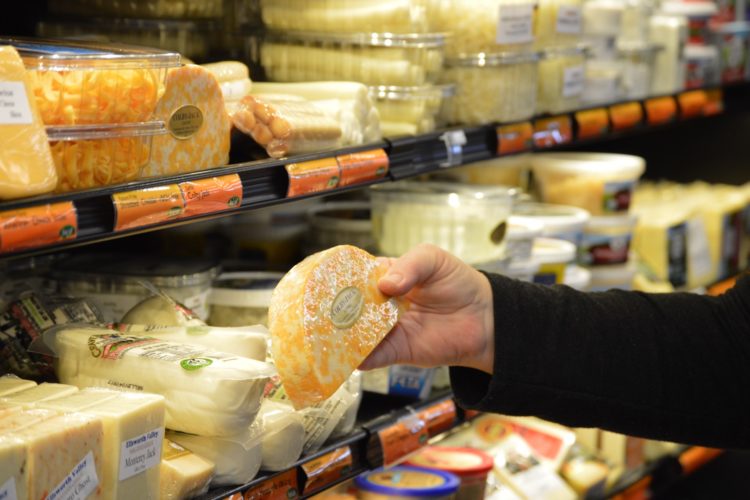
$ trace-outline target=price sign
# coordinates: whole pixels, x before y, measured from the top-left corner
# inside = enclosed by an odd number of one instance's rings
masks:
[[[577,139],[585,139],[603,136],[609,131],[609,114],[605,108],[596,108],[575,113],[575,118],[577,125]]]
[[[704,115],[709,116],[716,115],[722,113],[724,109],[723,102],[723,93],[721,89],[712,89],[706,91],[707,101],[704,110]]]
[[[0,212],[0,253],[6,253],[24,249],[42,247],[65,241],[75,240],[78,232],[77,215],[73,202],[68,201],[40,206],[10,210]]]
[[[265,480],[261,483],[249,489],[244,492],[244,500],[293,500],[300,496],[299,491],[297,473],[297,468],[292,468],[282,473],[269,478]]]
[[[285,165],[289,178],[289,185],[287,193],[287,197],[294,197],[312,193],[325,191],[333,189],[339,185],[340,177],[340,170],[339,165],[335,157],[289,164]]]
[[[498,155],[504,155],[522,152],[530,150],[533,146],[533,140],[534,130],[531,122],[519,123],[499,126],[496,131],[497,135],[498,147],[497,151]]]
[[[708,96],[704,90],[694,90],[692,91],[684,92],[678,95],[677,98],[680,110],[680,117],[684,119],[703,116],[708,100]]]
[[[612,127],[614,131],[620,131],[632,128],[642,123],[643,119],[643,111],[640,102],[628,102],[625,103],[614,105],[610,107],[610,115],[612,123]]]
[[[338,156],[336,158],[340,168],[340,186],[345,186],[378,179],[382,178],[388,173],[389,165],[389,159],[385,151],[383,148]]]
[[[180,189],[185,203],[185,207],[182,217],[188,217],[216,213],[239,207],[242,201],[242,183],[238,174],[232,174],[224,176],[185,182],[179,184]]]
[[[651,125],[658,125],[667,123],[675,119],[677,111],[677,106],[673,97],[669,96],[654,98],[645,101],[645,106],[648,124]]]
[[[562,115],[560,116],[537,119],[534,124],[534,133],[533,138],[535,146],[539,148],[544,148],[567,143],[572,140],[572,121],[569,115]]]
[[[457,412],[455,403],[451,400],[446,400],[431,406],[418,413],[419,418],[425,422],[429,436],[435,436],[452,428],[456,420]]]
[[[352,472],[353,459],[350,446],[344,446],[326,454],[305,463],[301,467],[306,476],[306,480],[303,493],[307,494],[331,485],[348,476]]]
[[[184,201],[180,187],[176,185],[167,185],[113,194],[112,199],[115,211],[115,223],[114,230],[119,231],[153,225],[177,219],[184,213]]]
[[[395,463],[408,454],[418,449],[426,444],[429,437],[427,427],[424,421],[417,417],[409,417],[398,422],[378,432],[378,436],[383,452],[385,466]]]

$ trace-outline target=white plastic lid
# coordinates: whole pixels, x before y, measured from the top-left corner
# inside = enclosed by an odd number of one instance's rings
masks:
[[[543,227],[542,235],[549,236],[570,233],[582,233],[585,225],[590,218],[589,212],[584,209],[572,206],[541,203],[530,203],[520,203],[514,206],[512,215],[508,219],[509,224],[523,224],[521,225],[541,223]]]
[[[522,261],[516,261],[504,268],[501,273],[506,276],[511,278],[528,280],[532,279],[534,274],[539,270],[541,263],[533,259],[529,259]]]
[[[564,284],[580,291],[585,291],[589,288],[591,280],[591,272],[586,268],[576,265],[568,265],[565,272]]]
[[[506,236],[506,240],[520,241],[533,239],[542,235],[544,228],[544,226],[542,222],[535,220],[523,220],[519,221],[510,221],[508,225]]]
[[[599,290],[612,288],[631,289],[633,279],[636,273],[636,269],[632,262],[620,265],[596,266],[589,268],[591,273],[591,279],[590,288]]]
[[[594,216],[589,219],[585,226],[585,230],[589,232],[596,233],[597,231],[604,230],[621,228],[632,231],[638,220],[638,216],[635,214],[625,214],[627,215],[605,216]]]
[[[608,153],[568,152],[537,153],[531,157],[531,164],[532,170],[547,173],[556,172],[560,173],[608,177],[631,178],[635,180],[642,175],[645,170],[645,159],[632,155]]]
[[[714,15],[718,12],[718,8],[714,2],[694,1],[668,1],[662,3],[661,8],[662,12],[669,14],[683,15],[689,17],[710,17]]]
[[[714,60],[718,61],[719,57],[719,51],[717,47],[712,45],[708,45],[686,44],[684,53],[686,59],[697,59],[709,61]]]
[[[542,237],[535,239],[532,250],[532,259],[541,264],[545,264],[568,263],[574,260],[576,255],[576,245],[563,239]]]
[[[208,304],[235,307],[245,307],[268,308],[270,303],[272,292],[283,276],[283,273],[265,272],[231,272],[222,274],[213,282],[208,299]]]

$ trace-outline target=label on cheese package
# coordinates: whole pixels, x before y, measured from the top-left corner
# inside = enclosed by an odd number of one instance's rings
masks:
[[[164,437],[164,428],[157,428],[153,430],[141,435],[122,442],[121,447],[120,459],[119,480],[123,481],[155,466],[159,465],[161,458],[161,448]]]
[[[499,6],[496,39],[497,44],[519,44],[530,43],[534,40],[533,29],[534,10],[535,6],[531,3],[520,3],[516,4],[500,4]]]
[[[6,253],[31,248],[41,247],[75,239],[78,231],[77,218],[77,213],[72,201],[11,210],[0,212],[0,253]]]
[[[120,231],[157,224],[176,219],[184,212],[184,200],[179,185],[166,185],[113,194],[112,199],[115,211],[115,220],[114,231]]]
[[[0,500],[17,500],[17,494],[15,482],[15,478],[11,476],[4,484],[0,485]]]
[[[11,82],[5,81],[0,83],[0,125],[17,124],[32,124],[32,115],[25,87],[22,82]]]
[[[84,500],[97,489],[99,482],[96,472],[93,453],[89,452],[76,466],[57,487],[53,488],[48,495],[47,500]]]
[[[558,8],[556,24],[556,29],[557,33],[564,34],[579,35],[582,30],[582,9],[577,5],[564,5],[558,4]]]
[[[238,174],[232,174],[223,176],[184,182],[178,184],[184,200],[184,211],[181,217],[190,217],[226,211],[240,206],[243,194],[242,183]]]

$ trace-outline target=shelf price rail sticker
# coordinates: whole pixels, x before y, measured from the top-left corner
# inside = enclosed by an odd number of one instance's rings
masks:
[[[523,122],[499,126],[496,128],[497,142],[497,154],[502,156],[531,150],[534,144],[534,128],[531,122]]]
[[[343,446],[321,456],[308,461],[300,466],[304,476],[304,485],[302,493],[307,494],[333,485],[350,476],[353,470],[353,455],[350,446]]]
[[[634,128],[642,124],[644,116],[643,109],[640,102],[632,101],[609,106],[609,112],[612,125],[612,130],[618,132]]]
[[[650,125],[662,125],[673,121],[677,115],[677,105],[673,96],[664,96],[663,97],[659,97],[647,99],[644,103],[644,105],[646,112],[647,123]]]
[[[246,490],[242,493],[238,493],[227,497],[223,500],[293,500],[300,496],[297,468],[294,467],[290,469],[270,477]]]
[[[609,132],[610,122],[610,117],[606,108],[596,108],[576,112],[574,116],[577,126],[576,138],[580,140],[585,139],[589,139],[604,136]]]
[[[428,428],[424,420],[415,414],[411,414],[400,419],[395,423],[377,432],[377,436],[383,455],[383,465],[388,466],[394,464],[410,453],[426,445],[429,438]]]
[[[533,137],[534,145],[538,148],[545,148],[569,143],[573,140],[572,121],[570,115],[562,115],[558,116],[537,119],[534,123],[534,132]]]
[[[703,116],[708,102],[708,96],[705,90],[693,90],[680,93],[677,97],[677,101],[679,105],[681,119],[685,119]]]
[[[78,233],[78,227],[77,212],[72,201],[63,202],[10,210],[0,212],[0,253],[9,253],[17,251],[48,246],[63,242],[75,240]]]
[[[389,159],[383,148],[372,150],[301,162],[292,163],[285,165],[289,180],[286,196],[289,198],[333,190],[340,186],[346,186],[379,179],[385,177],[389,169]]]

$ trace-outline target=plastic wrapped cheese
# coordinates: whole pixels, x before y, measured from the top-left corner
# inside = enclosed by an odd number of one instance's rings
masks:
[[[341,245],[309,256],[286,274],[274,291],[269,310],[269,329],[271,333],[273,356],[287,394],[296,408],[304,408],[321,401],[332,395],[394,326],[399,316],[398,300],[384,296],[377,287],[377,281],[386,271],[385,265],[377,261],[375,257],[363,250],[352,246]]]
[[[37,385],[36,382],[30,380],[26,380],[13,375],[4,375],[0,377],[0,397],[4,397],[24,390],[32,388]]]
[[[2,398],[2,402],[23,406],[32,406],[37,403],[71,395],[78,391],[77,387],[71,385],[52,383],[43,383],[39,385],[23,391],[12,394]]]
[[[159,498],[163,500],[179,500],[193,498],[207,492],[215,469],[215,465],[203,457],[165,438],[162,447],[162,456],[160,472],[160,493]]]
[[[28,498],[27,486],[28,468],[26,465],[26,450],[24,441],[16,437],[4,435],[0,437],[0,494],[13,492],[7,496],[9,500],[19,498],[23,499]]]
[[[191,311],[176,302],[165,294],[161,293],[140,301],[123,316],[121,322],[127,324],[159,325],[166,326],[202,326],[206,324],[201,320]]]
[[[247,429],[259,408],[262,391],[267,380],[274,372],[270,364],[211,350],[205,347],[166,341],[153,338],[118,334],[110,330],[78,326],[65,326],[47,331],[42,337],[45,344],[57,356],[56,373],[61,381],[83,387],[99,386],[131,391],[161,394],[166,398],[166,420],[168,428],[210,436],[232,435]]]
[[[302,414],[294,410],[290,405],[266,399],[262,404],[256,420],[260,424],[262,435],[262,469],[272,471],[280,471],[288,468],[298,460],[302,453],[305,440],[304,418]]]
[[[336,438],[350,433],[353,429],[356,422],[357,415],[363,395],[362,380],[364,375],[359,370],[355,370],[354,372],[342,387],[352,395],[351,403],[346,409],[341,419],[331,433],[331,437]]]

